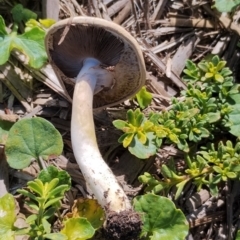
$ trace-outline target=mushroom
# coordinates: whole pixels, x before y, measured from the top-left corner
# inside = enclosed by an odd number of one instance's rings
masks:
[[[114,105],[132,97],[144,85],[146,76],[144,62],[142,54],[137,42],[127,31],[120,26],[112,22],[97,18],[91,17],[75,17],[68,19],[62,20],[58,22],[50,28],[47,34],[45,43],[49,60],[59,79],[73,85],[75,84],[72,105],[71,134],[72,146],[75,158],[85,179],[88,186],[92,191],[99,203],[105,210],[107,218],[106,219],[105,229],[106,239],[137,239],[141,226],[140,216],[134,212],[128,198],[116,179],[111,170],[103,159],[98,148],[95,133],[93,118],[93,108],[102,108]]]

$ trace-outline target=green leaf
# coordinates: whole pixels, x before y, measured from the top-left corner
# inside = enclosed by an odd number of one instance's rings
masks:
[[[240,230],[238,230],[236,237],[236,239],[234,240],[240,240]]]
[[[63,234],[67,236],[69,240],[83,240],[91,238],[94,235],[95,231],[94,229],[88,221],[84,218],[70,218],[72,219],[68,219],[65,223],[65,225],[61,232]]]
[[[240,94],[238,93],[239,94],[234,94],[229,96],[227,99],[228,104],[232,107],[233,110],[230,112],[229,117],[229,121],[231,122],[230,133],[235,136],[238,137],[240,137]]]
[[[94,229],[96,229],[100,228],[103,224],[105,219],[105,215],[104,211],[100,205],[98,204],[97,200],[93,199],[86,199],[80,198],[75,201],[73,206],[72,209],[72,216],[73,218],[80,217],[86,218],[91,224]]]
[[[50,182],[52,179],[57,178],[59,181],[58,185],[65,185],[65,184],[69,186],[70,187],[66,190],[69,190],[71,186],[71,178],[69,174],[65,171],[61,170],[59,170],[55,167],[54,166],[50,166],[45,169],[41,170],[41,171],[38,176],[38,180],[39,179],[44,183]]]
[[[39,21],[43,27],[44,26],[46,28],[50,28],[52,25],[56,23],[56,20],[52,19],[39,19]]]
[[[50,234],[45,234],[43,235],[44,239],[57,240],[69,240],[69,239],[65,234],[59,233],[48,233]]]
[[[220,13],[221,12],[231,12],[234,8],[240,4],[240,0],[215,0],[215,5],[214,5]]]
[[[156,154],[157,150],[157,147],[155,143],[156,136],[152,133],[150,132],[146,134],[147,138],[147,140],[145,144],[143,144],[139,141],[137,136],[135,135],[131,143],[128,148],[128,149],[130,152],[132,154],[141,159],[146,159],[155,154]]]
[[[1,15],[0,16],[0,36],[3,35],[7,35],[8,34],[6,30],[5,22]]]
[[[130,133],[126,135],[123,141],[123,147],[125,147],[125,148],[129,146],[132,142],[134,138],[135,133],[134,135],[134,133]]]
[[[17,4],[12,8],[11,12],[13,17],[14,22],[19,23],[23,22],[21,21],[26,22],[30,19],[37,19],[37,14],[28,9],[24,8],[22,4]]]
[[[147,91],[146,87],[145,86],[136,94],[136,98],[141,109],[143,109],[147,107],[149,104],[150,106],[150,104],[152,100],[152,95],[151,93]]]
[[[21,52],[26,56],[26,61],[25,63],[34,68],[40,69],[46,62],[47,60],[47,55],[45,50],[44,43],[45,32],[36,27],[34,28],[33,28],[29,31],[21,35],[17,35],[17,33],[13,32],[8,35],[0,32],[0,54],[1,56],[0,61],[0,65],[6,63],[9,58],[10,54],[13,49],[16,49]]]
[[[12,122],[5,121],[0,119],[0,144],[5,144],[8,136],[9,131],[13,124]]]
[[[15,202],[14,198],[11,194],[7,194],[0,198],[0,240],[15,240],[14,233],[12,230],[14,226],[13,227],[16,218],[15,211]]]
[[[147,239],[156,240],[160,240],[158,239],[165,240],[184,240],[188,233],[189,226],[187,221],[184,215],[181,210],[177,209],[172,201],[167,198],[159,196],[152,194],[148,194],[141,196],[137,196],[134,200],[134,209],[142,215],[143,224],[141,236],[146,236],[151,237]]]
[[[46,120],[42,118],[36,118],[28,119],[24,119],[19,121],[13,125],[9,132],[9,135],[6,144],[5,151],[8,163],[13,168],[18,169],[22,169],[28,166],[32,161],[41,157],[46,160],[52,158],[53,156],[57,156],[61,154],[63,146],[62,138],[60,134],[51,123]]]
[[[214,76],[214,77],[217,82],[222,83],[224,80],[223,76],[220,74],[216,73]]]
[[[115,120],[112,122],[114,126],[118,129],[122,130],[124,128],[128,126],[128,123],[126,121],[120,120]]]
[[[213,123],[218,121],[219,119],[220,121],[221,116],[219,111],[217,112],[211,112],[207,113],[208,121],[209,123]]]

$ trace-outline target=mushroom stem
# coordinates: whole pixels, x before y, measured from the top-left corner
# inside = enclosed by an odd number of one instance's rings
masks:
[[[92,108],[94,91],[98,77],[98,75],[101,70],[99,66],[100,63],[97,59],[89,58],[84,61],[84,65],[77,77],[74,91],[72,111],[71,130],[71,135],[73,151],[77,162],[85,179],[87,184],[94,194],[100,205],[105,209],[107,213],[112,212],[120,213],[122,211],[128,211],[132,209],[130,202],[123,190],[120,186],[111,170],[105,162],[102,157],[97,144],[93,119]]]

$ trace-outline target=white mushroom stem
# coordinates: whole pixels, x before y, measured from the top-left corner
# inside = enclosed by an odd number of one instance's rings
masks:
[[[87,184],[94,194],[100,205],[108,211],[106,212],[113,211],[119,213],[119,212],[132,209],[130,202],[123,190],[120,186],[111,170],[103,159],[99,151],[96,139],[93,118],[92,108],[94,91],[98,77],[99,72],[101,72],[101,68],[99,66],[100,62],[95,59],[88,58],[84,61],[84,65],[77,77],[74,91],[72,111],[71,130],[71,135],[73,151],[77,162],[85,179]]]

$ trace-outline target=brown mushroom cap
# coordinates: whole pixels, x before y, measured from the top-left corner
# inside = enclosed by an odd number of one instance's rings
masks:
[[[93,104],[94,109],[114,105],[132,97],[144,85],[146,77],[144,60],[140,49],[135,39],[124,29],[120,26],[112,22],[103,19],[90,17],[76,17],[74,18],[62,20],[53,25],[49,30],[46,37],[45,44],[49,60],[60,80],[64,81],[68,83],[73,82],[69,79],[76,77],[82,68],[84,59],[89,58],[94,58],[100,61],[104,67],[109,67],[109,71],[113,71],[114,79],[114,86],[110,89],[102,91],[94,95]]]

